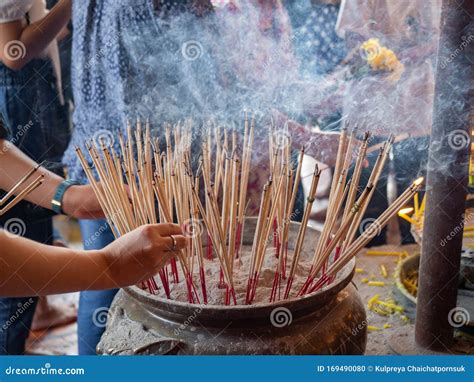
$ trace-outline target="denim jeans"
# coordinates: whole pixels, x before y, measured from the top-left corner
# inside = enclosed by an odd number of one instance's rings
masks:
[[[81,291],[78,312],[78,350],[80,355],[96,355],[96,347],[105,329],[107,312],[118,289],[114,289],[103,291]],[[79,220],[85,250],[101,249],[113,241],[114,237],[106,221],[104,220]]]
[[[3,120],[11,141],[32,159],[38,162],[45,161],[44,165],[50,169],[60,169],[62,156],[69,143],[70,137],[68,107],[60,104],[55,86],[55,80],[52,67],[49,61],[39,60],[34,60],[18,71],[13,71],[0,63],[0,116]]]
[[[23,353],[36,306],[37,298],[33,297],[11,298],[3,296],[0,300],[0,355],[17,355]],[[51,244],[52,240],[52,228],[51,219],[47,217],[40,219],[31,219],[32,213],[28,208],[19,208],[16,205],[12,216],[10,210],[7,215],[11,217],[5,220],[3,216],[0,219],[0,226],[7,230],[18,233],[22,236],[35,241],[47,244]],[[20,230],[15,230],[12,224],[16,224],[16,227]]]
[[[61,172],[60,159],[69,139],[66,109],[60,105],[55,87],[55,81],[51,64],[47,61],[41,60],[32,60],[25,67],[18,71],[13,71],[0,63],[0,117],[3,121],[7,131],[7,138],[36,162],[46,161],[45,165],[55,172]],[[0,354],[20,354],[24,352],[25,342],[28,336],[37,301],[37,298],[5,298],[0,298]],[[0,227],[12,231],[32,240],[46,244],[51,244],[52,238],[52,212],[27,202],[20,202],[0,218]],[[4,191],[0,191],[0,197],[4,195]],[[24,174],[18,174],[19,178]]]
[[[25,349],[25,343],[28,336],[38,299],[35,297],[31,297],[27,298],[0,298],[0,355],[20,355],[24,353]]]
[[[16,298],[2,297],[0,300],[0,355],[18,355],[23,353],[25,349],[25,343],[28,336],[36,306],[37,301],[37,297],[26,297]],[[52,238],[52,226],[50,217],[36,220],[28,220],[30,212],[28,209],[20,208],[14,214],[16,220],[12,220],[4,222],[0,221],[0,227],[11,230],[29,239],[47,244],[51,244]],[[14,231],[12,225],[12,221],[18,223],[21,231]]]

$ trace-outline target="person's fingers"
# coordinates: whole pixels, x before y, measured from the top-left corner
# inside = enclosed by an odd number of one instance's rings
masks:
[[[166,237],[170,235],[182,235],[183,232],[180,226],[176,224],[168,223],[162,223],[156,225],[159,235],[163,237]]]
[[[183,248],[187,245],[188,241],[187,238],[182,235],[170,235],[166,237],[161,238],[163,239],[164,246],[167,251],[171,251],[171,252],[179,250]]]

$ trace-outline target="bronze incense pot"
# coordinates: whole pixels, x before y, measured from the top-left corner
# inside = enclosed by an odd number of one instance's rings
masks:
[[[110,308],[106,330],[97,348],[98,355],[159,355],[172,354],[195,355],[236,355],[265,354],[294,355],[327,354],[363,354],[366,346],[367,326],[365,307],[355,287],[351,282],[356,264],[354,258],[339,273],[332,283],[320,290],[306,296],[276,302],[253,305],[200,305],[160,298],[136,287],[120,290]],[[319,235],[316,229],[308,227],[302,254],[312,255]],[[243,235],[244,244],[252,242],[255,219],[247,218]],[[292,222],[290,229],[290,250],[299,229],[299,223]]]

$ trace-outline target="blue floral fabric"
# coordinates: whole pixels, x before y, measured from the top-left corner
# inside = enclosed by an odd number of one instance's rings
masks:
[[[203,25],[203,19],[190,12],[192,1],[112,0],[83,0],[73,2],[73,24],[74,28],[72,78],[75,106],[73,118],[74,128],[72,139],[63,161],[68,168],[70,177],[85,182],[85,175],[76,157],[75,146],[83,148],[86,140],[104,138],[118,149],[118,132],[126,135],[127,119],[133,122],[138,118],[151,119],[152,127],[159,129],[164,121],[173,122],[186,116],[203,114],[205,106],[214,104],[216,92],[210,90],[215,80],[215,70],[210,70],[212,63],[209,50],[204,42],[209,40],[211,31]]]
[[[295,51],[301,62],[301,71],[304,76],[311,77],[328,73],[337,66],[346,55],[344,40],[337,36],[335,28],[339,10],[339,5],[317,3],[313,3],[309,0],[286,1],[285,5],[288,11],[293,30]]]

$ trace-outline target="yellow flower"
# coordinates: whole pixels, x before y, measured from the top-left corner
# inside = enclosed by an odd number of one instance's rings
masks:
[[[397,81],[403,72],[404,68],[403,64],[398,59],[394,51],[384,46],[381,46],[379,40],[376,38],[371,38],[361,44],[362,54],[372,70],[384,70],[394,72],[390,77],[390,81]]]
[[[379,39],[375,38],[371,38],[363,43],[361,46],[361,48],[366,59],[368,61],[372,60],[374,57],[378,56],[379,53],[381,48],[380,44]]]

